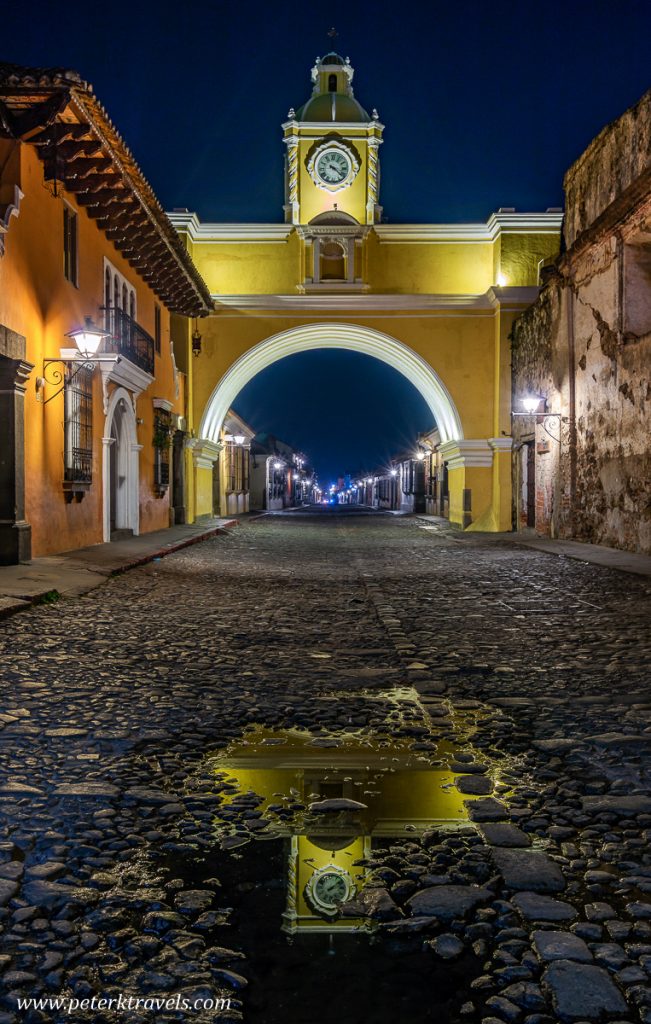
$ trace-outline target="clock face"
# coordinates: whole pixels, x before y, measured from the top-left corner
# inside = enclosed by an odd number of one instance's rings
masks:
[[[320,179],[327,185],[335,185],[341,183],[350,174],[351,168],[351,161],[345,153],[337,149],[330,149],[323,152],[318,158],[316,165],[316,171]]]
[[[344,878],[339,873],[323,873],[317,880],[314,887],[314,894],[316,899],[325,906],[335,907],[337,903],[345,900],[348,891],[348,887]]]
[[[337,914],[341,903],[348,901],[355,892],[355,886],[349,873],[344,869],[330,865],[315,871],[305,887],[305,895],[308,901],[317,912],[330,916]]]

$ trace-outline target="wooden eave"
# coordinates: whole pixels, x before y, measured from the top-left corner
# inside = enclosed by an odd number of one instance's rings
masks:
[[[206,316],[213,307],[212,299],[182,242],[128,149],[89,86],[72,73],[33,69],[10,69],[0,64],[0,137],[13,138],[35,147],[42,162],[46,180],[70,194],[158,296],[170,311],[192,317]]]

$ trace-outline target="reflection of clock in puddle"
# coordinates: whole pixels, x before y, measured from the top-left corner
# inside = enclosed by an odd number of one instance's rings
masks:
[[[272,730],[254,726],[213,761],[223,802],[218,813],[217,832],[225,849],[235,849],[251,841],[270,839],[284,842],[286,850],[286,900],[282,929],[289,934],[324,931],[356,931],[365,925],[364,917],[355,917],[359,892],[364,887],[375,842],[423,832],[434,825],[452,828],[468,824],[465,802],[470,798],[456,788],[455,777],[468,772],[478,782],[489,766],[470,763],[473,758],[448,739],[433,741],[404,737],[393,739],[365,735],[315,736],[303,730]]]
[[[346,869],[333,864],[329,864],[314,871],[305,888],[305,895],[307,900],[317,912],[329,915],[335,915],[339,912],[340,906],[351,898],[355,891],[355,885],[350,874]]]

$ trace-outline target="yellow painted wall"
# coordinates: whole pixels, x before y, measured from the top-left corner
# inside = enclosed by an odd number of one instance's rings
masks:
[[[498,281],[498,274],[503,274],[509,286],[536,285],[539,262],[558,250],[558,236],[551,234],[509,234],[487,242],[386,242],[371,230],[356,258],[356,271],[372,293],[391,294],[443,294],[476,295],[483,294]],[[313,275],[312,250],[302,242],[296,231],[292,230],[286,241],[278,242],[189,242],[188,247],[201,274],[213,294],[235,295],[297,294],[298,286]],[[309,182],[316,196],[314,214],[323,210],[316,210],[316,204],[324,194]],[[324,209],[332,209],[332,197],[328,194]]]
[[[482,294],[496,282],[493,273],[493,243],[451,243],[381,242],[373,231],[367,241],[365,248],[365,278],[374,293],[405,294]]]
[[[558,255],[559,249],[559,236],[554,233],[526,233],[504,232],[500,237],[499,271],[505,276],[507,285],[512,286],[536,285],[538,281],[538,265],[541,260]]]
[[[4,170],[3,184],[15,180],[24,193],[18,216],[11,217],[5,239],[5,254],[0,260],[0,323],[26,338],[26,360],[34,365],[25,396],[26,519],[32,525],[32,554],[36,556],[102,542],[102,441],[105,419],[102,407],[100,378],[96,370],[93,386],[93,484],[81,502],[66,503],[62,486],[64,465],[63,393],[46,405],[37,401],[35,379],[43,374],[43,359],[58,356],[61,348],[75,347],[65,333],[83,324],[84,315],[100,318],[99,308],[103,303],[104,255],[135,288],[137,296],[137,320],[150,334],[154,335],[154,305],[158,301],[152,290],[141,280],[70,194],[51,195],[51,186],[44,183],[42,165],[33,148],[22,144]],[[169,526],[169,494],[159,498],[153,492],[154,459],[152,398],[164,398],[174,403],[175,412],[183,409],[175,396],[170,341],[169,314],[161,304],[162,334],[161,355],[156,357],[156,381],[138,400],[136,416],[144,421],[138,428],[138,440],[143,446],[140,456],[140,531],[145,532]],[[77,287],[65,279],[63,271],[63,197],[78,214],[79,282]],[[0,165],[7,156],[10,143],[0,143]],[[52,385],[45,386],[46,399],[58,389]]]
[[[296,232],[292,232],[285,242],[195,242],[192,248],[193,258],[212,294],[290,294],[296,292],[296,286],[301,278],[301,244]]]

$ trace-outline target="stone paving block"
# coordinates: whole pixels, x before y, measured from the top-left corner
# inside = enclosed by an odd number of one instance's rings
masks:
[[[565,887],[565,881],[559,866],[543,852],[529,850],[507,849],[493,849],[493,859],[504,880],[507,887],[520,891],[541,892],[561,892]]]
[[[578,936],[570,932],[559,931],[537,930],[532,935],[535,950],[543,961],[569,960],[586,963],[593,963],[593,956],[585,941]]]
[[[475,822],[484,822],[497,821],[508,819],[510,815],[507,807],[503,802],[492,797],[486,797],[471,801],[465,801],[470,819]]]
[[[571,904],[544,895],[531,892],[522,892],[515,895],[511,900],[525,920],[540,921],[572,921],[579,915],[577,911]]]
[[[619,1014],[627,1014],[627,1005],[621,992],[604,969],[596,966],[576,963],[568,960],[560,960],[548,965],[542,977],[542,987],[549,993],[555,1011],[562,1022],[587,1021],[597,1021]]]
[[[519,827],[510,823],[485,823],[480,826],[480,831],[489,845],[499,847],[522,848],[528,848],[531,844],[531,839]]]

